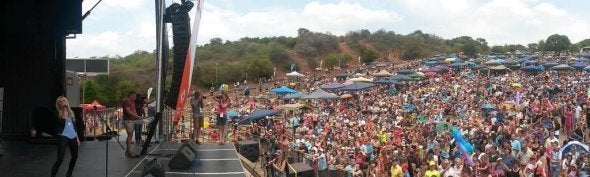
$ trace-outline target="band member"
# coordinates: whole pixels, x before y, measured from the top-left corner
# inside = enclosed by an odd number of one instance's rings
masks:
[[[127,144],[126,152],[126,156],[136,158],[140,156],[138,155],[133,153],[132,150],[131,144],[133,139],[134,130],[135,126],[135,120],[138,120],[143,118],[139,116],[138,116],[136,112],[135,104],[136,94],[135,92],[131,91],[128,95],[123,101],[122,107],[123,107],[123,122],[128,136],[127,137],[126,146]]]
[[[198,93],[198,91],[194,93],[193,94],[190,100],[192,111],[193,131],[193,138],[195,142],[195,143],[200,144],[199,137],[200,139],[201,128],[202,128],[204,124],[203,109],[204,106],[203,101],[204,98],[199,91]]]
[[[56,99],[56,108],[58,113],[56,121],[58,124],[58,133],[57,142],[58,148],[57,155],[57,159],[53,166],[51,173],[51,177],[55,177],[63,161],[66,146],[70,148],[71,157],[66,177],[71,177],[73,170],[75,166],[78,155],[78,149],[80,142],[76,132],[74,124],[75,116],[71,108],[70,108],[68,100],[65,97],[61,96]]]

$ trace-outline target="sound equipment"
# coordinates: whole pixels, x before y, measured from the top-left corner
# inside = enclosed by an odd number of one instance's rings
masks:
[[[85,130],[86,126],[84,120],[83,108],[81,107],[71,107],[75,117],[75,128],[77,132],[78,137],[80,140],[81,141],[85,141]]]
[[[165,21],[169,21],[172,23],[173,41],[173,67],[172,81],[169,93],[168,94],[166,104],[171,107],[176,107],[178,96],[179,96],[180,84],[181,83],[187,55],[190,42],[190,18],[187,14],[194,5],[192,2],[182,1],[182,4],[174,3],[169,6],[166,10]]]
[[[181,147],[169,162],[169,167],[172,169],[187,169],[191,167],[193,159],[195,159],[196,153],[188,146],[181,146]]]
[[[258,162],[260,154],[259,153],[259,143],[254,141],[239,141],[237,144],[238,153],[239,153],[247,159],[252,162]]]
[[[188,142],[183,143],[180,148],[181,149],[185,147],[188,148],[196,154],[194,155],[198,155],[198,149],[197,144],[191,141],[186,141]]]
[[[148,174],[153,176],[156,177],[165,177],[165,172],[158,161],[157,158],[154,158],[154,159],[145,164],[145,165],[141,174],[141,177],[144,177],[148,175]]]
[[[287,177],[314,177],[314,173],[313,168],[308,165],[304,163],[295,163],[293,164],[288,164],[288,168],[289,174],[288,172]]]
[[[60,13],[61,18],[63,21],[63,25],[65,34],[81,34],[82,32],[82,0],[61,0],[64,2],[62,3],[61,3],[63,10],[59,11],[61,14]]]

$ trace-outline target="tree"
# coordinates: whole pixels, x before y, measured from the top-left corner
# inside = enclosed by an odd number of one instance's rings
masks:
[[[415,40],[407,39],[406,46],[402,53],[402,55],[401,57],[406,60],[411,60],[416,59],[422,56],[422,48],[419,42]]]
[[[476,46],[473,42],[469,42],[467,43],[463,46],[462,51],[463,51],[465,55],[470,56],[476,56],[476,55],[478,52],[478,50]]]
[[[300,28],[296,31],[298,31],[298,36],[301,36],[305,34],[310,33],[310,30],[309,30],[305,28]]]
[[[369,63],[375,61],[378,57],[379,56],[377,52],[366,47],[361,47],[360,52],[360,56],[363,64],[364,63]]]
[[[540,40],[538,43],[538,50],[543,52],[546,51],[546,44],[544,40]]]
[[[492,46],[490,50],[491,53],[502,53],[502,54],[506,53],[506,49],[502,46]]]
[[[554,51],[558,53],[559,55],[562,51],[570,49],[571,43],[568,37],[564,35],[554,34],[553,34],[546,39],[545,43],[545,49],[548,51]]]
[[[221,45],[223,44],[223,40],[220,38],[214,38],[210,39],[210,44],[213,45]]]
[[[346,64],[347,62],[352,60],[352,56],[351,56],[347,54],[332,54],[330,55],[329,55],[325,58],[324,63],[326,68],[330,68],[336,66],[341,67],[341,66]]]
[[[527,43],[528,51],[531,52],[537,52],[539,47],[540,46],[536,43],[529,43],[528,45]]]

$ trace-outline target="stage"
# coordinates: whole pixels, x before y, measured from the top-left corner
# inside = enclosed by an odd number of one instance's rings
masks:
[[[128,158],[124,156],[124,151],[115,140],[109,141],[108,170],[108,176],[113,177],[140,177],[144,164],[153,158],[157,158],[163,168],[165,169],[167,177],[197,176],[207,177],[212,176],[242,177],[246,175],[239,159],[237,152],[232,144],[221,145],[210,143],[204,143],[198,146],[198,157],[201,161],[201,165],[196,168],[196,171],[192,169],[184,170],[171,170],[168,166],[168,162],[176,152],[181,145],[177,143],[168,143],[152,144],[148,151],[148,155],[137,158]],[[0,158],[0,169],[2,177],[29,177],[36,176],[41,177],[50,175],[51,168],[56,158],[57,145],[53,144],[33,144],[21,141],[2,141],[2,146],[4,153]],[[105,160],[106,146],[106,141],[88,141],[82,143],[80,147],[77,164],[73,176],[78,177],[102,177],[106,176]],[[69,150],[66,150],[66,155],[59,172],[57,176],[64,176],[69,162]],[[135,152],[139,152],[141,148],[139,145],[134,145]]]

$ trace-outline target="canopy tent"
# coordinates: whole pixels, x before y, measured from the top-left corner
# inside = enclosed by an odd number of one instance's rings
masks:
[[[383,79],[375,81],[372,83],[377,84],[387,85],[390,84],[397,84],[398,82],[394,80],[386,79]]]
[[[504,60],[500,59],[493,59],[495,60],[490,60],[483,63],[486,65],[499,65],[503,64]]]
[[[296,71],[292,71],[294,72],[288,73],[285,75],[288,77],[305,77],[305,75],[301,74]]]
[[[311,93],[306,96],[302,97],[302,99],[336,99],[340,98],[340,97],[336,95],[331,93],[327,93],[327,92],[321,89],[316,89],[315,91]]]
[[[561,64],[550,68],[550,70],[561,71],[572,71],[576,69],[566,64]]]
[[[542,64],[545,68],[549,68],[559,65],[559,63],[553,61],[550,61],[546,62]]]
[[[575,149],[576,151],[577,152],[581,154],[585,154],[589,152],[590,151],[590,147],[587,145],[578,141],[571,141],[566,144],[562,146],[562,147],[559,151],[559,157],[561,160],[563,156],[571,152]]]
[[[287,104],[279,106],[278,109],[287,110],[297,110],[302,108],[306,106],[305,104],[296,103],[294,104]]]
[[[84,111],[94,110],[96,106],[96,110],[102,110],[106,109],[106,106],[101,105],[97,100],[92,100],[94,101],[90,104],[80,104],[80,107],[82,107]]]
[[[430,66],[435,66],[439,64],[439,62],[437,61],[428,61],[423,63],[425,64],[423,65]]]
[[[350,81],[355,82],[373,82],[371,81],[373,80],[362,77],[357,77],[359,78],[354,78],[350,79]]]
[[[457,68],[466,66],[468,64],[464,63],[453,63],[446,66],[450,67]]]
[[[535,66],[533,65],[529,65],[531,66],[522,67],[521,70],[527,72],[532,72],[543,71],[544,69],[544,67],[540,65]]]
[[[586,66],[588,67],[583,68],[584,71],[590,71],[590,66]]]
[[[497,71],[503,71],[508,69],[506,66],[502,65],[497,65],[499,66],[494,66],[489,68],[490,70]]]
[[[319,88],[326,89],[337,89],[345,86],[346,85],[336,82],[332,82],[334,83],[331,83],[327,85],[322,86]]]
[[[376,73],[374,73],[371,75],[378,77],[387,77],[392,76],[392,74],[385,70],[382,70]]]
[[[514,60],[506,60],[501,64],[508,65],[514,65],[519,64],[519,62]]]
[[[425,78],[425,75],[417,74],[419,73],[416,73],[412,74],[406,76],[413,78],[414,79],[421,79]]]
[[[408,69],[401,69],[403,70],[396,71],[396,73],[401,74],[408,75],[406,74],[411,74],[415,73],[415,71]]]
[[[285,86],[281,86],[283,87],[273,89],[269,92],[272,92],[278,94],[296,93],[297,93],[297,91],[292,89]]]
[[[245,124],[264,118],[268,116],[271,116],[279,114],[283,111],[281,110],[256,110],[247,117],[242,120],[239,121],[238,124]]]
[[[426,73],[424,72],[429,72],[444,73],[449,71],[449,68],[444,66],[434,66],[436,67],[432,67],[422,71],[422,72]]]
[[[399,74],[388,78],[388,79],[392,80],[403,81],[410,81],[414,79],[405,75]]]
[[[570,65],[570,66],[578,70],[581,70],[587,66],[586,64],[579,62],[577,62]]]
[[[375,86],[375,84],[369,83],[358,82],[341,88],[338,90],[345,91],[358,91],[362,90]]]
[[[306,94],[301,92],[296,92],[298,93],[289,94],[282,98],[287,99],[298,99],[303,97],[307,95]]]

